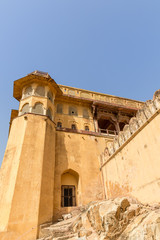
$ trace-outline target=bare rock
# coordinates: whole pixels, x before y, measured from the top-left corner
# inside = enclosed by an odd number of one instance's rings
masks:
[[[123,197],[119,198],[101,201],[93,202],[89,204],[84,208],[82,212],[77,211],[77,217],[75,212],[72,217],[63,216],[64,220],[51,226],[45,225],[41,228],[42,233],[41,236],[45,240],[58,240],[67,239],[76,240],[80,239],[91,240],[160,240],[160,204],[153,204],[152,206],[147,204],[144,205],[138,202],[137,200],[130,197]]]

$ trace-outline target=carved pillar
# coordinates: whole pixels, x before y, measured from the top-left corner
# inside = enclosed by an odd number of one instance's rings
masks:
[[[95,132],[99,132],[98,122],[97,119],[92,120],[94,121],[95,131]]]
[[[120,130],[119,121],[117,120],[115,123],[116,130],[119,134]]]
[[[94,105],[92,105],[93,116],[93,120],[94,124],[95,132],[99,132],[98,121],[97,122],[96,110],[96,106]]]

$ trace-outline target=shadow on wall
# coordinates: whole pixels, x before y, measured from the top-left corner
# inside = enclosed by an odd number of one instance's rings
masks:
[[[56,155],[55,162],[55,174],[54,183],[55,181],[54,188],[54,215],[53,219],[54,221],[61,217],[63,213],[64,214],[68,213],[70,210],[71,205],[73,205],[72,207],[77,205],[81,202],[80,197],[80,174],[81,176],[80,160],[79,160],[81,152],[80,149],[80,145],[76,144],[75,146],[74,134],[67,133],[59,131],[57,131],[56,134],[56,142],[55,157]],[[68,195],[70,194],[71,196]]]

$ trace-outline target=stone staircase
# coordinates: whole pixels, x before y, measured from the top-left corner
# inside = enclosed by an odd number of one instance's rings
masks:
[[[76,217],[73,218],[65,220],[62,221],[43,228],[43,225],[41,226],[40,235],[41,238],[38,240],[55,240],[74,239],[74,237],[76,237],[72,230],[72,224],[76,219]]]
[[[73,226],[75,222],[79,219],[79,215],[84,211],[85,211],[84,207],[80,207],[82,208],[77,208],[69,214],[62,215],[62,219],[59,219],[57,223],[47,223],[43,224],[40,226],[40,230],[39,239],[36,240],[65,240],[69,239],[74,240],[78,240],[78,234],[74,232],[73,231]]]

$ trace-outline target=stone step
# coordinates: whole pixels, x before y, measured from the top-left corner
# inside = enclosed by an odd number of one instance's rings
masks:
[[[74,240],[75,239],[75,235],[72,231],[72,225],[75,221],[79,219],[79,214],[80,210],[78,209],[74,209],[73,214],[72,216],[72,213],[63,215],[61,220],[60,218],[59,220],[61,221],[57,221],[59,222],[52,224],[54,223],[46,223],[41,225],[40,227],[40,231],[39,240],[43,240],[62,239],[70,239]],[[78,217],[77,215],[78,213]]]
[[[70,227],[71,226],[62,226],[57,228],[55,227],[51,227],[45,228],[41,230],[41,237],[45,237],[49,236],[58,237],[65,236],[73,232],[71,231]]]
[[[40,228],[40,237],[54,236],[58,237],[63,235],[61,234],[65,234],[66,236],[66,233],[70,232],[71,227],[73,223],[76,218],[75,216],[74,218],[70,219],[64,220],[61,222],[56,223],[51,225],[48,227],[44,227]]]
[[[72,216],[69,212],[69,214],[64,214],[62,215],[62,219],[65,220],[72,218]]]
[[[37,239],[38,240],[52,240],[54,238],[51,236],[46,237]]]
[[[73,239],[77,240],[78,239],[78,235],[76,234],[70,234],[68,235],[56,238],[51,239],[54,240],[65,240],[70,239],[75,240]]]
[[[48,223],[41,224],[40,227],[40,231],[42,231],[42,229],[49,227],[54,223],[50,222],[46,222]]]
[[[64,220],[65,219],[58,219],[58,222],[60,222]]]
[[[73,232],[54,232],[53,235],[54,238],[63,237],[67,237],[69,235],[73,234]]]
[[[53,224],[48,227],[52,228],[57,228],[63,226],[67,226],[71,225],[73,221],[64,221],[60,222]]]
[[[75,216],[69,219],[65,220],[64,220],[60,222],[55,223],[49,226],[50,227],[54,227],[52,228],[56,227],[57,228],[58,227],[70,225],[76,220],[77,220],[78,216]]]
[[[52,240],[54,238],[51,236],[47,237],[43,240]]]

